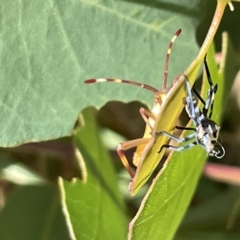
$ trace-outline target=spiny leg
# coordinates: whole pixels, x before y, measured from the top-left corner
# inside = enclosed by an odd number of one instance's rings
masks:
[[[134,173],[131,168],[127,159],[123,151],[127,150],[134,147],[138,146],[142,144],[146,144],[151,140],[148,138],[138,138],[140,139],[136,139],[120,143],[117,148],[117,151],[118,155],[122,162],[124,166],[128,172],[132,179],[134,177]]]

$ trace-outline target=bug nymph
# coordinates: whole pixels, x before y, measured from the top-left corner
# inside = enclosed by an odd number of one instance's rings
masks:
[[[196,104],[196,101],[192,99],[188,96],[186,99],[186,110],[189,116],[193,121],[196,127],[196,140],[197,144],[202,146],[210,156],[213,156],[218,158],[222,158],[225,153],[223,147],[219,144],[217,140],[219,135],[220,127],[214,121],[207,117],[201,112],[197,106],[195,106],[194,110],[190,112],[190,110],[192,106],[191,102],[195,103]],[[195,111],[195,116],[191,113]],[[216,147],[220,146],[221,150]]]
[[[204,65],[206,70],[207,77],[210,87],[208,91],[206,100],[205,102],[193,87],[193,91],[199,99],[203,104],[203,108],[201,110],[197,105],[197,103],[194,97],[193,98],[191,87],[186,76],[184,76],[186,85],[187,96],[185,100],[185,108],[188,115],[193,122],[195,128],[176,127],[177,129],[186,130],[193,130],[193,133],[183,138],[179,138],[164,131],[157,132],[154,134],[158,135],[163,134],[167,136],[171,139],[180,143],[186,142],[195,138],[195,141],[183,146],[177,147],[169,145],[163,145],[159,151],[160,153],[163,148],[168,148],[177,151],[181,151],[192,147],[196,145],[202,146],[210,156],[213,156],[217,158],[221,158],[225,155],[225,151],[222,145],[217,141],[219,134],[220,128],[211,118],[213,109],[215,92],[217,92],[217,84],[214,86],[212,81],[205,57],[204,61]],[[208,115],[209,109],[210,111]]]

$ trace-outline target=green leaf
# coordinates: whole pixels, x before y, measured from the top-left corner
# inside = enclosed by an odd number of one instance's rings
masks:
[[[169,83],[178,74],[182,72],[194,58],[198,49],[195,38],[195,32],[191,29],[196,28],[200,14],[198,4],[199,0],[192,1],[186,0],[180,3],[176,0],[170,2],[126,1],[66,1],[41,1],[33,0],[29,2],[22,2],[2,1],[0,18],[1,26],[1,52],[0,56],[1,72],[0,78],[1,90],[1,113],[0,146],[11,146],[33,141],[40,141],[70,135],[73,126],[79,111],[89,105],[101,106],[109,100],[121,100],[127,102],[131,100],[142,99],[150,105],[153,96],[145,91],[127,86],[120,87],[109,84],[90,86],[86,85],[82,82],[87,78],[102,77],[116,77],[141,81],[160,88],[164,62],[168,44],[175,31],[180,28],[183,30],[173,49],[173,55],[170,60]]]
[[[123,201],[119,193],[116,175],[109,157],[100,140],[98,127],[95,121],[96,110],[92,108],[88,108],[83,111],[83,118],[85,125],[84,127],[77,131],[74,141],[77,151],[85,161],[87,172],[87,178],[86,182],[75,179],[71,182],[67,182],[60,179],[59,183],[62,197],[62,203],[70,233],[73,239],[113,239],[125,239],[127,234],[127,219],[125,215],[126,210],[124,206]]]
[[[15,239],[34,240],[32,239],[39,240],[47,239],[56,240],[68,240],[69,238],[66,226],[61,209],[58,193],[56,187],[44,185],[46,186],[30,186],[20,187],[12,193],[0,215],[0,239],[17,240]]]
[[[163,168],[154,180],[150,189],[145,197],[137,214],[130,225],[130,239],[150,239],[152,240],[161,238],[162,239],[172,239],[181,220],[187,208],[192,196],[206,159],[206,151],[199,146],[194,147],[194,148],[173,154],[172,158],[169,157],[165,163]],[[225,79],[224,74],[225,70],[219,73],[214,60],[213,46],[208,53],[208,62],[212,78],[214,83],[218,83],[218,91],[215,98],[214,112],[213,113],[212,119],[219,123],[222,111],[223,111],[222,104],[226,99],[230,92],[229,87],[225,89],[225,84],[231,87],[233,79]],[[230,52],[226,48],[223,57],[227,57]]]

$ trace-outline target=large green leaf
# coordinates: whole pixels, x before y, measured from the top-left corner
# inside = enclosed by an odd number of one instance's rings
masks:
[[[138,213],[130,225],[130,233],[131,239],[160,239],[172,239],[177,228],[186,210],[191,198],[202,170],[206,157],[206,153],[199,145],[193,148],[179,153],[174,153],[171,159],[167,160],[163,168],[155,179],[152,185],[144,199]],[[214,83],[218,83],[219,87],[215,99],[214,111],[213,114],[212,119],[219,123],[222,111],[223,101],[225,103],[230,91],[230,88],[224,85],[231,86],[233,79],[225,79],[224,76],[225,68],[221,69],[221,72],[218,72],[214,59],[214,52],[212,47],[208,54],[208,63]],[[226,58],[229,52],[225,47],[223,57]]]
[[[175,44],[172,57],[170,61],[170,83],[172,78],[184,70],[196,55],[197,49],[194,30],[200,14],[198,4],[199,0],[191,1],[190,0],[165,2],[159,1],[152,2],[146,1],[60,1],[41,1],[34,0],[17,2],[7,1],[1,1],[0,10],[1,33],[0,38],[1,45],[0,54],[1,73],[0,77],[1,91],[1,117],[0,146],[10,146],[32,141],[37,141],[60,137],[70,134],[78,113],[81,109],[90,104],[101,106],[108,100],[120,99],[127,102],[131,100],[142,99],[149,104],[152,100],[152,95],[140,89],[108,84],[92,86],[83,84],[83,79],[97,77],[116,77],[133,79],[154,85],[160,88],[164,62],[168,43],[176,30],[181,27],[183,32]]]
[[[63,206],[70,233],[73,239],[101,239],[105,240],[109,239],[117,239],[121,240],[126,238],[127,232],[127,225],[126,210],[124,207],[122,198],[120,196],[116,176],[110,159],[100,140],[98,127],[95,121],[96,110],[92,108],[88,108],[83,111],[83,118],[85,125],[84,127],[77,131],[74,141],[77,151],[81,151],[82,155],[81,157],[78,152],[79,157],[85,160],[87,172],[87,178],[84,182],[75,179],[70,183],[60,179],[60,187]]]

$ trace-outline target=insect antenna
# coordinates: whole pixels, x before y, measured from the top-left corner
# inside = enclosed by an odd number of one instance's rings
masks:
[[[215,152],[215,155],[212,155],[219,159],[222,158],[225,154],[225,150],[221,143],[217,141],[215,147],[216,148],[218,146],[220,150]]]
[[[146,89],[152,92],[157,96],[161,91],[147,84],[143,84],[135,81],[129,80],[119,79],[115,78],[100,78],[96,79],[89,79],[84,81],[84,83],[88,84],[102,82],[106,82],[123,83],[138,86],[142,88]],[[181,33],[181,29],[177,30],[170,42],[168,48],[165,60],[164,72],[163,77],[162,90],[166,89],[167,87],[168,68],[168,65],[171,52],[173,44],[176,39],[180,34]]]
[[[105,82],[107,82],[122,83],[138,86],[142,88],[146,89],[154,93],[155,95],[158,91],[159,93],[159,90],[149,85],[140,83],[135,81],[129,80],[120,79],[104,78],[99,78],[97,79],[89,79],[84,81],[84,83],[91,84],[89,83]]]
[[[178,30],[177,30],[170,42],[168,47],[166,56],[165,61],[164,70],[163,79],[162,86],[162,90],[166,88],[167,86],[168,69],[168,65],[170,56],[172,49],[173,44],[178,36],[180,35],[181,31],[181,29],[180,29]]]

